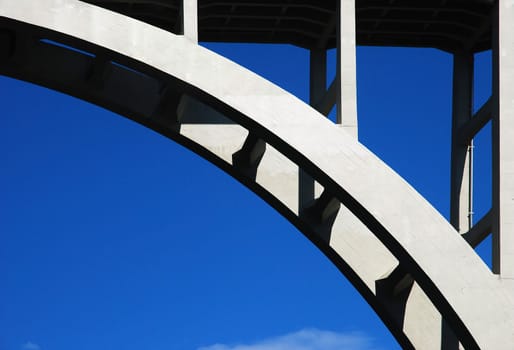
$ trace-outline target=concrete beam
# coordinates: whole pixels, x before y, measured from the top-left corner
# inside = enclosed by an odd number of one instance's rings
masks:
[[[340,206],[340,202],[332,195],[325,190],[318,199],[315,200],[309,208],[310,212],[317,222],[323,224],[327,222],[332,217],[336,215],[339,210]]]
[[[324,95],[318,100],[314,106],[316,110],[318,110],[322,115],[328,116],[332,109],[336,105],[338,98],[338,82],[336,77],[332,82]]]
[[[487,102],[483,104],[481,108],[475,113],[471,119],[461,126],[457,133],[456,137],[461,145],[468,145],[471,141],[476,135],[492,118],[492,100],[490,97]]]
[[[453,81],[452,141],[451,158],[451,182],[450,205],[450,222],[455,229],[461,233],[467,232],[472,226],[472,152],[471,144],[461,144],[460,131],[471,119],[472,115],[473,87],[473,76],[474,58],[472,52],[460,52],[454,54]]]
[[[195,43],[199,42],[198,41],[198,0],[182,0],[183,4],[182,5],[182,13],[183,33],[186,38]]]
[[[326,93],[327,54],[325,49],[310,50],[310,97],[309,96],[310,105],[315,107],[316,102],[322,98]],[[298,213],[305,209],[308,204],[314,200],[315,192],[315,183],[311,176],[305,172],[302,168],[299,168],[299,196],[298,205],[299,203]]]
[[[385,277],[378,280],[376,282],[377,295],[381,294],[390,297],[395,297],[412,288],[414,281],[411,275],[400,265],[399,265]]]
[[[467,233],[463,234],[463,238],[469,243],[471,247],[475,248],[490,234],[492,230],[493,216],[493,212],[490,210],[483,218],[470,229]]]
[[[314,106],[325,94],[326,90],[327,59],[326,49],[318,49],[316,50],[310,50],[310,93],[309,97],[310,105]]]
[[[246,175],[251,178],[255,179],[257,168],[264,154],[266,148],[266,144],[263,140],[252,134],[249,134],[240,150],[233,154],[232,160],[233,166],[241,171]]]
[[[325,189],[318,198],[310,203],[300,214],[300,218],[316,229],[318,235],[326,242],[330,242],[333,225],[341,206],[340,201],[333,195],[327,191]]]
[[[493,223],[493,268],[495,272],[500,274],[503,279],[514,279],[514,146],[514,32],[513,28],[514,18],[514,2],[510,0],[497,0],[493,23],[493,97],[494,101],[493,110],[493,205],[495,216]]]
[[[337,23],[337,68],[336,75],[338,91],[337,98],[337,122],[347,131],[356,138],[358,137],[357,122],[357,100],[356,83],[356,43],[355,0],[340,0],[338,3],[338,9],[339,19]]]

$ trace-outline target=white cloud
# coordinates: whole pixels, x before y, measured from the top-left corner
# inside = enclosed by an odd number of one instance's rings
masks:
[[[198,350],[339,350],[343,349],[348,350],[378,350],[378,348],[374,343],[373,339],[361,333],[355,332],[340,333],[315,329],[304,329],[299,331],[283,335],[265,339],[251,344],[239,344],[233,345],[217,344],[199,348]]]
[[[29,341],[22,345],[21,349],[24,350],[41,350],[41,347],[39,345]]]

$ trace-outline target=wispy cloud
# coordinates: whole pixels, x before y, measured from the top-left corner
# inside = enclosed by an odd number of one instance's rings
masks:
[[[314,329],[304,329],[299,331],[265,339],[254,343],[246,344],[216,344],[199,348],[198,350],[339,350],[343,349],[348,350],[379,350],[372,338],[358,332],[349,332],[343,333]]]
[[[41,347],[39,345],[29,341],[22,345],[21,349],[24,350],[41,350]]]

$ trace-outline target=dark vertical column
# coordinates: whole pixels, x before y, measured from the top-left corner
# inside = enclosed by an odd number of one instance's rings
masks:
[[[473,108],[473,76],[474,60],[473,53],[469,52],[454,52],[453,69],[452,134],[451,165],[451,183],[450,206],[450,223],[462,234],[467,232],[472,227],[472,185],[471,181],[472,175],[472,141],[464,143],[460,133],[462,127],[472,118]]]
[[[311,106],[317,105],[326,93],[326,49],[314,49],[310,51],[310,93],[309,98]],[[299,171],[299,213],[303,210],[314,200],[315,192],[314,180],[306,173],[301,168]]]

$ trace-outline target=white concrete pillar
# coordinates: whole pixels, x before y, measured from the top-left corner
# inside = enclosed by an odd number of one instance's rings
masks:
[[[337,68],[336,77],[339,90],[337,97],[337,123],[342,125],[343,128],[356,137],[358,133],[357,126],[357,109],[356,76],[356,41],[355,0],[340,0],[338,10],[339,17],[337,23]]]
[[[184,36],[196,44],[198,41],[198,3],[197,5],[198,0],[183,0],[182,13],[183,32]]]
[[[496,6],[495,21],[493,21],[493,156],[493,206],[495,210],[495,219],[493,225],[493,270],[501,275],[502,279],[514,279],[514,0],[498,0]]]
[[[452,113],[452,139],[451,162],[451,183],[450,206],[450,223],[462,234],[466,233],[472,227],[472,194],[471,183],[472,173],[471,154],[470,149],[472,142],[466,143],[461,142],[463,139],[460,134],[462,127],[468,123],[472,116],[473,110],[473,80],[474,58],[473,53],[469,52],[458,52],[454,54],[453,67],[453,90]]]

